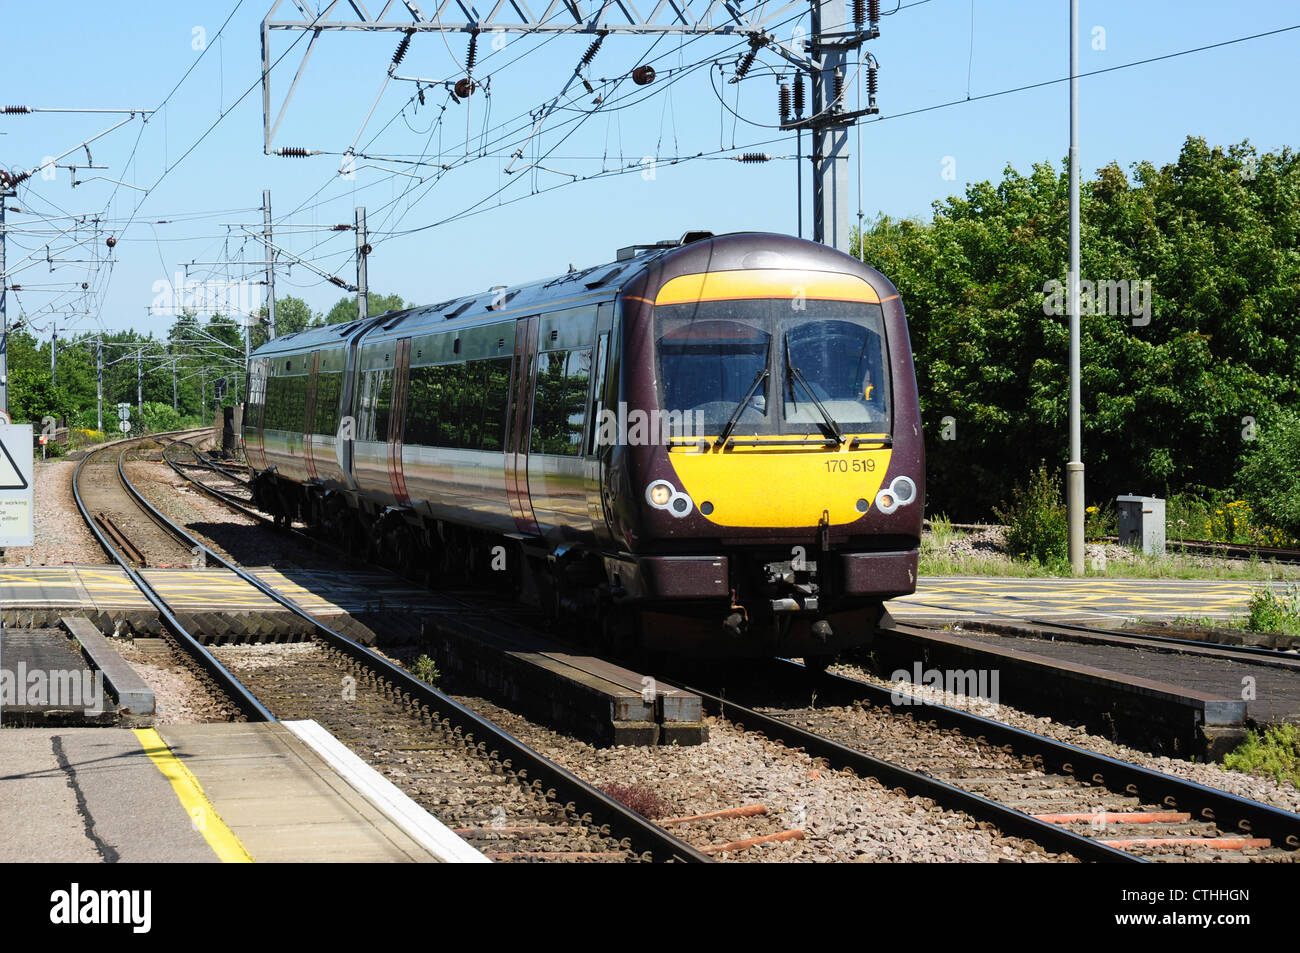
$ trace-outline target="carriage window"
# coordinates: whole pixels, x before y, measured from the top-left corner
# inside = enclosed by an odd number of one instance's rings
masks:
[[[504,358],[413,368],[410,373],[406,430],[403,442],[409,445],[470,449],[500,450],[503,446],[505,426],[505,407],[508,396],[511,360]]]
[[[486,367],[486,374],[482,424],[482,450],[499,451],[503,449],[505,438],[507,404],[508,406],[512,362],[510,358],[497,358],[482,362]]]
[[[339,414],[339,405],[342,387],[342,373],[322,373],[317,377],[314,414],[313,433],[331,435],[336,432]]]
[[[591,367],[592,348],[588,347],[573,350],[541,352],[537,356],[536,384],[532,417],[531,452],[575,456],[580,453],[585,421],[585,411]]]

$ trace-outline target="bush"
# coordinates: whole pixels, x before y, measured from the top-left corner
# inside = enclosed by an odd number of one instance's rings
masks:
[[[1288,781],[1294,786],[1300,787],[1300,728],[1290,722],[1266,727],[1262,733],[1248,731],[1247,740],[1239,747],[1224,758],[1225,768],[1246,773],[1259,773],[1271,775],[1279,782]]]
[[[1211,515],[1215,508],[1213,504],[1190,492],[1180,492],[1170,496],[1166,503],[1166,535],[1168,539],[1211,540]]]
[[[143,425],[145,432],[160,433],[178,430],[183,426],[180,414],[168,404],[160,402],[147,401],[143,403],[142,412]],[[133,423],[139,423],[133,418]]]
[[[1247,630],[1258,632],[1277,632],[1292,636],[1300,637],[1300,587],[1294,584],[1288,584],[1285,591],[1280,594],[1267,584],[1253,593],[1249,605],[1249,614],[1245,626]]]
[[[1085,509],[1085,538],[1092,539],[1118,535],[1117,514],[1114,501],[1108,501],[1098,506],[1090,506]]]
[[[427,654],[422,654],[410,665],[410,671],[415,677],[428,684],[435,684],[440,677],[440,673],[434,661]]]
[[[1011,558],[1028,558],[1044,565],[1063,562],[1068,558],[1068,522],[1066,508],[1062,498],[1059,472],[1049,472],[1043,462],[1031,476],[1027,488],[1018,487],[1014,490],[1010,504],[1004,508],[994,508],[995,516],[1007,526],[1006,539]]]
[[[1280,534],[1293,539],[1300,537],[1300,414],[1284,409],[1260,427],[1257,438],[1248,452],[1238,475],[1238,486],[1244,499],[1250,503],[1258,515],[1258,521],[1276,527]]]

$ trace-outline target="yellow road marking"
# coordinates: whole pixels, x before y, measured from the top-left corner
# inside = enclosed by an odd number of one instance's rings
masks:
[[[155,729],[135,729],[135,733],[146,753],[157,768],[168,779],[182,806],[192,819],[193,824],[223,863],[253,863],[254,859],[237,837],[219,816],[193,774],[175,757],[170,748]]]

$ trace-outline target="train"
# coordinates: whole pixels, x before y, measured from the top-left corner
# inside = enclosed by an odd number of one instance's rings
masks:
[[[924,508],[924,446],[909,331],[899,291],[879,270],[824,245],[778,234],[696,232],[679,240],[619,248],[614,261],[549,278],[275,337],[250,355],[242,437],[257,504],[283,522],[304,522],[313,532],[433,586],[467,579],[500,586],[609,651],[642,650],[699,658],[789,656],[820,664],[870,642],[890,598],[914,592]]]

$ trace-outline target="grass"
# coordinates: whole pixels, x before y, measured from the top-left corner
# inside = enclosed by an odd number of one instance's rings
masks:
[[[1251,580],[1270,579],[1300,579],[1300,567],[1253,560],[1247,562],[1210,557],[1197,557],[1171,554],[1161,558],[1138,553],[1133,561],[1108,560],[1104,569],[1088,563],[1085,568],[1085,576],[1103,578],[1142,578]],[[945,544],[923,537],[920,551],[919,574],[929,576],[964,575],[1019,577],[1066,577],[1071,575],[1068,563],[1055,562],[1043,564],[1035,560],[1009,557],[997,554],[953,554],[940,551]]]
[[[1245,742],[1225,757],[1225,767],[1244,773],[1271,776],[1280,783],[1288,781],[1295,787],[1300,788],[1300,727],[1289,723],[1266,727],[1262,732],[1249,731]]]

